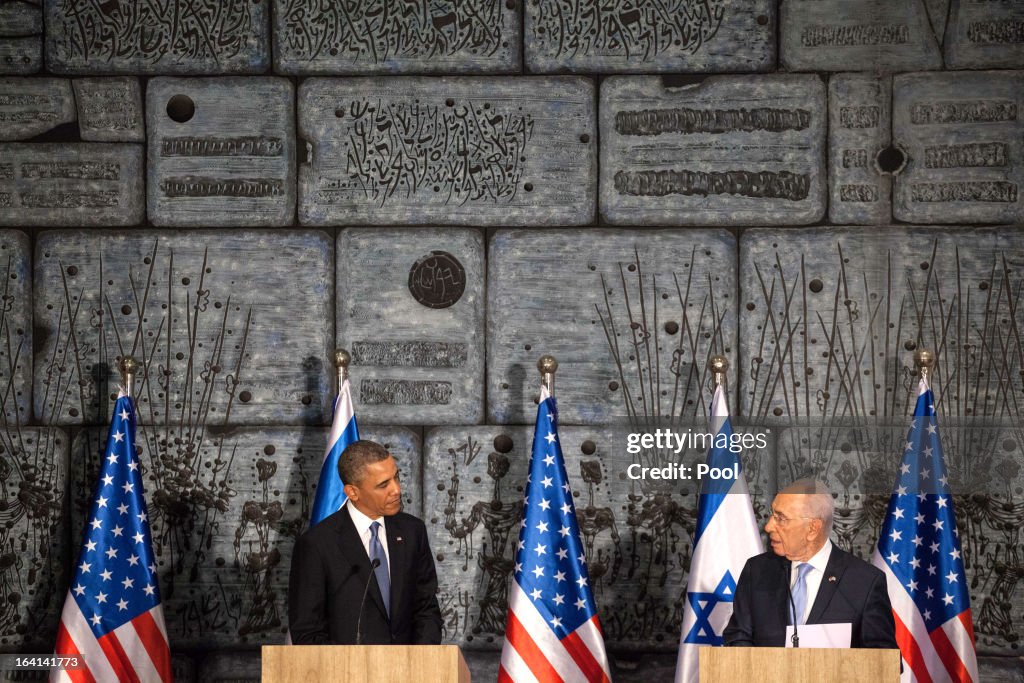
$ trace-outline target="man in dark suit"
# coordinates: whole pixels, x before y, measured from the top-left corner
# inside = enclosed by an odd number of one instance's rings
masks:
[[[833,516],[833,496],[817,481],[801,480],[780,491],[773,502],[771,518],[765,528],[771,539],[771,551],[749,558],[737,581],[732,616],[723,634],[726,645],[784,647],[787,625],[792,624],[795,611],[797,628],[804,624],[851,623],[851,646],[865,648],[896,648],[894,621],[884,575],[880,570],[833,545],[829,539]]]
[[[360,440],[349,445],[341,455],[338,469],[348,501],[342,508],[300,536],[295,545],[289,583],[289,613],[290,631],[294,644],[356,644],[361,613],[361,644],[438,644],[441,640],[441,615],[436,596],[437,576],[423,521],[401,511],[401,491],[398,468],[392,456],[380,444]],[[363,605],[364,590],[369,592]]]

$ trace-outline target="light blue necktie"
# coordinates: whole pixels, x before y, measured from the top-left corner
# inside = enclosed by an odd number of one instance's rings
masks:
[[[388,560],[383,547],[378,536],[378,532],[381,526],[380,522],[374,521],[370,526],[371,533],[370,546],[370,556],[371,562],[375,559],[379,559],[380,563],[375,570],[376,579],[381,592],[385,608],[390,619],[390,580],[388,564]]]
[[[797,566],[798,572],[798,578],[792,590],[792,596],[795,609],[795,615],[791,615],[790,623],[794,623],[801,625],[805,623],[804,614],[807,601],[807,589],[806,576],[813,567],[808,563],[802,563]]]

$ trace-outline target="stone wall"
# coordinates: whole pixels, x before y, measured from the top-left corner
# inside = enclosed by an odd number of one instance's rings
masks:
[[[836,541],[866,558],[874,547],[916,388],[912,352],[927,347],[939,356],[934,381],[947,461],[954,483],[983,680],[1020,681],[1024,627],[1024,312],[1024,2],[967,0],[478,0],[319,2],[312,0],[174,0],[164,3],[9,0],[0,3],[0,276],[5,270],[0,317],[0,652],[47,652],[53,645],[116,392],[117,358],[131,353],[144,367],[136,389],[140,443],[167,624],[179,680],[258,679],[260,646],[285,640],[290,551],[309,514],[331,415],[335,347],[351,351],[353,392],[362,435],[386,443],[403,466],[406,509],[426,519],[439,572],[445,639],[462,646],[478,680],[495,677],[539,382],[537,357],[556,355],[562,443],[616,680],[671,680],[697,509],[693,483],[632,482],[614,427],[660,417],[700,423],[710,406],[709,356],[726,355],[732,413],[772,435],[767,448],[744,456],[759,519],[778,486],[810,473],[826,481],[837,500]]]

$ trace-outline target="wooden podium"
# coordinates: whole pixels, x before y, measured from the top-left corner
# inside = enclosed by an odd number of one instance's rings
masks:
[[[348,683],[400,683],[428,681],[432,683],[471,683],[468,667],[456,645],[293,645],[289,646],[263,646],[261,679],[265,682],[286,683],[314,683],[318,681],[344,681]]]
[[[734,683],[738,681],[752,681],[796,683],[817,683],[821,681],[836,683],[898,682],[900,678],[900,651],[896,649],[824,649],[802,648],[732,647],[700,647],[699,652],[699,683]]]

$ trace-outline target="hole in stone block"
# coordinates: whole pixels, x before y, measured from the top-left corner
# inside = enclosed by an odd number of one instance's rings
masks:
[[[189,96],[179,94],[170,98],[167,104],[166,110],[169,117],[173,120],[179,123],[184,123],[193,118],[195,111],[195,106],[193,101]]]
[[[880,172],[895,175],[903,170],[907,162],[907,157],[904,151],[895,145],[892,145],[879,151],[876,157],[876,164]]]

